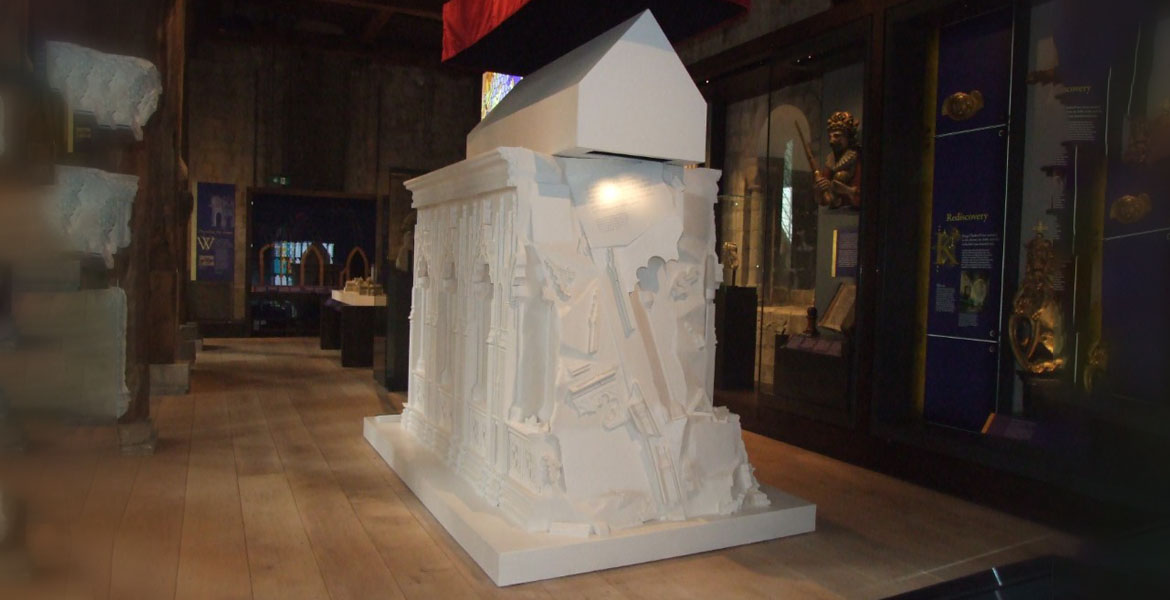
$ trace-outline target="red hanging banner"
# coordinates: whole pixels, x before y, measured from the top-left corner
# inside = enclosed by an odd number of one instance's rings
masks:
[[[442,59],[446,61],[481,39],[532,0],[450,0],[443,5],[443,48]]]

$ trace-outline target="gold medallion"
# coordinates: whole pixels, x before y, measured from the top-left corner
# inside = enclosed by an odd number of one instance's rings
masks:
[[[956,121],[964,121],[973,118],[984,106],[984,99],[982,93],[978,90],[974,90],[969,93],[957,92],[948,97],[943,101],[942,108],[942,114]]]
[[[1146,217],[1152,209],[1151,201],[1148,194],[1143,193],[1136,196],[1132,195],[1125,195],[1115,201],[1110,207],[1109,216],[1117,222],[1128,225],[1137,223]]]

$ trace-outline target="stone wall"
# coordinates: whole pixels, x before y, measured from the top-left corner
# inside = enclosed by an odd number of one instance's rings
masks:
[[[199,182],[236,184],[237,190],[236,260],[231,312],[236,321],[245,317],[245,262],[252,255],[245,249],[247,188],[265,187],[271,175],[289,176],[291,188],[380,195],[387,194],[391,167],[428,171],[464,159],[465,135],[479,120],[480,75],[451,69],[393,65],[355,56],[302,48],[253,46],[226,42],[205,42],[193,49],[188,64],[187,94],[190,180],[193,187]]]
[[[244,319],[245,287],[246,196],[248,187],[263,187],[273,174],[291,178],[291,187],[339,192],[387,194],[390,168],[428,171],[464,159],[466,133],[478,122],[480,74],[441,68],[393,65],[355,56],[302,48],[247,45],[229,42],[202,42],[192,49],[187,67],[187,98],[190,182],[193,189],[198,182],[234,183],[237,187],[237,214],[235,279],[230,294],[232,307],[192,307],[193,316],[208,310]],[[831,0],[757,0],[746,18],[679,44],[676,49],[688,65],[830,8]],[[229,297],[228,293],[195,294],[203,299]]]

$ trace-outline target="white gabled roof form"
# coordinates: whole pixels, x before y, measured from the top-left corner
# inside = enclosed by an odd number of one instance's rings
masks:
[[[541,153],[577,157],[599,154],[616,154],[688,165],[705,161],[707,105],[702,96],[649,9],[565,55],[522,80],[467,137],[468,158],[504,146],[524,147]]]

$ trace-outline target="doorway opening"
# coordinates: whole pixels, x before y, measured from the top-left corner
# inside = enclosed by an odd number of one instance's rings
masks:
[[[347,280],[371,276],[376,266],[370,257],[375,256],[377,211],[376,196],[261,188],[251,188],[248,197],[247,316],[250,335],[268,337],[318,335],[320,325],[321,307],[333,290],[343,288]]]

